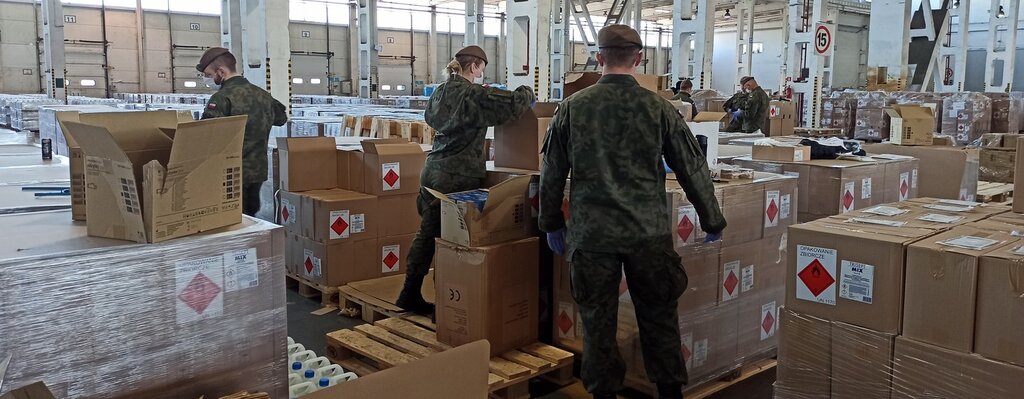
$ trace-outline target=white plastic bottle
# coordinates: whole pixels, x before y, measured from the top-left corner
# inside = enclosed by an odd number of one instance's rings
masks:
[[[300,376],[300,378],[303,374],[305,369],[302,362],[296,361],[292,362],[289,368],[289,374],[295,374]]]
[[[332,377],[338,375],[344,374],[345,370],[341,366],[334,364],[330,364],[329,366],[323,367],[317,369],[317,374],[321,377]]]
[[[317,386],[312,382],[307,381],[299,384],[295,385],[289,387],[289,396],[291,399],[295,399],[307,394],[315,392],[317,390]]]
[[[297,353],[305,351],[306,349],[303,344],[298,343],[288,344],[288,355],[291,356]]]
[[[351,381],[356,379],[359,377],[355,373],[347,372],[342,374],[331,377],[329,377],[330,381],[330,386],[334,386],[347,381]]]
[[[293,338],[289,336],[288,338],[287,336],[287,343],[289,346],[292,345],[296,343]]]
[[[322,377],[321,377],[318,382],[317,386],[317,390],[322,390],[327,388],[330,386],[332,386],[330,378]]]
[[[304,350],[293,355],[289,356],[289,362],[297,362],[295,361],[304,362],[317,357],[314,351],[308,350]]]
[[[303,376],[305,381],[313,383],[315,387],[315,385],[319,378],[315,369],[306,369],[304,372]]]
[[[307,360],[303,362],[303,368],[308,369],[318,370],[326,367],[331,365],[331,362],[325,357],[315,357],[317,358]]]
[[[296,373],[290,373],[289,376],[288,383],[289,387],[300,384],[300,383],[305,382],[305,381],[304,377],[300,374]]]

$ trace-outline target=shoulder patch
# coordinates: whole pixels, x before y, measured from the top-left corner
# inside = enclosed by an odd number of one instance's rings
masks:
[[[211,102],[212,103],[208,103],[207,108],[207,109],[214,110],[218,107],[217,106],[216,104]]]

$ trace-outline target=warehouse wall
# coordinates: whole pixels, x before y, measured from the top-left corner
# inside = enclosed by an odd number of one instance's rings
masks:
[[[35,7],[28,5],[1,4],[0,9],[0,91],[23,93],[40,91],[39,65],[36,38],[37,38],[36,13]]]

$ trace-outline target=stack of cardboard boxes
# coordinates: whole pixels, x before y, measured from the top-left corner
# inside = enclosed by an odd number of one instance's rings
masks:
[[[334,288],[351,282],[404,273],[409,247],[420,224],[416,201],[420,186],[419,180],[426,156],[419,145],[402,140],[365,140],[357,147],[337,147],[334,137],[304,137],[300,138],[279,138],[281,191],[278,215],[286,231],[287,250],[286,263],[289,272],[312,283]]]
[[[991,128],[992,116],[992,99],[980,93],[965,92],[951,94],[943,101],[941,134],[952,136],[958,145],[971,145],[976,140],[980,139],[983,134],[992,132]]]
[[[992,108],[991,131],[998,133],[1019,133],[1024,127],[1024,97],[1024,93],[1018,92],[1012,92],[1008,93],[985,93],[983,94],[992,100]]]
[[[852,138],[856,124],[857,103],[854,92],[833,92],[829,98],[822,99],[822,115],[820,121],[822,127],[843,129],[843,137]]]
[[[980,146],[979,180],[988,182],[1013,183],[1014,177],[1014,168],[1016,157],[1016,147],[1019,135],[1015,133],[990,133],[982,136]]]
[[[869,154],[889,154],[911,156],[919,160],[919,182],[918,187],[920,196],[938,198],[971,201],[975,200],[978,185],[980,152],[978,148],[956,147],[945,145],[921,146],[901,146],[888,143],[868,144],[861,147]]]
[[[872,91],[870,92],[860,92],[856,93],[857,110],[855,115],[856,119],[853,138],[867,141],[878,142],[888,138],[890,130],[888,120],[886,116],[885,109],[895,102],[890,93],[881,91]]]
[[[1024,348],[1009,336],[1020,332],[1005,326],[1020,305],[1013,272],[1023,243],[1009,232],[1022,227],[1019,215],[1003,216],[1008,208],[949,200],[921,199],[867,209],[790,228],[786,307],[783,311],[776,398],[792,398],[939,397],[1016,397],[1024,368],[1010,364],[1024,360],[1009,353]]]

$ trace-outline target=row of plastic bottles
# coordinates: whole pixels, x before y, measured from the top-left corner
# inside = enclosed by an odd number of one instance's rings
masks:
[[[319,356],[312,350],[307,350],[301,343],[295,343],[293,339],[289,336],[288,344],[289,374],[288,378],[289,390],[289,398],[294,399],[307,394],[358,378],[355,373],[345,371],[342,367],[331,363],[327,358]]]

